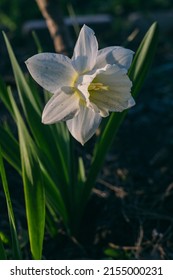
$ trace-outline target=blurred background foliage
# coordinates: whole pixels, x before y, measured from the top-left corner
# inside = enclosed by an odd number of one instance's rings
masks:
[[[70,1],[66,0],[61,0],[62,8],[64,15],[68,15],[68,5],[71,4],[75,10],[76,14],[88,14],[105,13],[109,13],[115,16],[124,15],[136,11],[141,11],[146,13],[151,9],[155,10],[168,9],[172,7],[172,0],[147,0],[143,1],[139,0],[106,0],[108,1],[100,0],[85,1],[75,0]],[[43,18],[39,11],[36,2],[33,0],[30,1],[26,0],[16,0],[12,1],[2,0],[0,2],[0,25],[5,27],[13,31],[20,28],[25,20],[36,19]]]
[[[139,36],[136,41],[137,47],[144,34],[151,24],[159,18],[164,26],[164,28],[171,24],[173,27],[173,22],[171,19],[170,21],[171,13],[168,18],[167,15],[162,16],[162,14],[165,10],[168,14],[173,8],[172,0],[147,0],[143,1],[139,0],[90,0],[86,1],[74,0],[50,0],[60,2],[63,16],[68,17],[73,16],[73,12],[76,16],[89,15],[99,15],[104,14],[108,15],[110,22],[98,24],[94,24],[91,22],[85,23],[94,29],[98,39],[100,48],[102,48],[108,45],[114,45],[116,40],[116,45],[123,45],[133,49],[134,46],[129,44],[137,36],[132,34],[133,39],[131,39],[127,42],[128,36],[137,28],[137,34],[140,32]],[[36,20],[43,20],[43,17],[39,9],[35,0],[13,0],[15,1],[0,0],[0,29],[9,33],[8,36],[11,41],[13,38],[13,47],[17,46],[20,48],[26,48],[32,51],[30,54],[34,53],[33,46],[33,39],[29,35],[30,31],[35,30],[44,48],[44,51],[50,51],[54,49],[48,33],[44,30],[39,29],[33,22]],[[73,24],[68,26],[71,36],[72,48],[76,40]],[[162,36],[162,41],[166,39],[167,41],[172,40],[167,33]],[[25,27],[28,22],[33,23],[32,28],[26,31]]]

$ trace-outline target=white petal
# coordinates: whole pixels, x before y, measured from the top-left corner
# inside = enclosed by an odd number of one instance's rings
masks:
[[[42,122],[45,124],[51,124],[60,121],[64,121],[68,120],[72,118],[78,113],[79,109],[79,98],[77,94],[76,93],[70,94],[62,91],[53,95],[46,105],[43,111],[42,118]]]
[[[101,68],[105,66],[106,64],[110,64],[111,65],[116,64],[121,67],[125,67],[128,70],[131,64],[133,57],[134,52],[128,49],[121,47],[108,47],[98,51],[98,55],[97,57],[96,64],[95,68]]]
[[[76,70],[80,73],[82,73],[86,71],[90,71],[94,66],[95,64],[98,51],[98,43],[93,31],[93,30],[88,27],[89,26],[84,25],[81,30],[75,47],[73,56],[72,58],[73,64]]]
[[[101,88],[98,90],[92,90],[88,93],[90,93],[90,101],[96,105],[100,111],[100,115],[104,117],[108,115],[108,111],[113,111],[120,112],[134,105],[136,103],[135,102],[131,95],[131,88],[132,84],[129,78],[126,74],[126,70],[115,65],[114,66],[110,66],[107,70],[107,71],[102,72],[97,75],[93,82],[97,82],[98,83],[103,84],[103,88]]]
[[[72,119],[67,121],[67,126],[70,132],[75,139],[83,145],[93,136],[101,121],[101,116],[86,106],[80,105],[80,111],[76,117]]]
[[[57,90],[63,86],[71,86],[77,76],[77,74],[72,65],[71,60],[67,57],[63,55],[52,53],[42,53],[35,55],[28,59],[26,62],[27,67],[30,73],[35,80],[40,85],[45,89],[51,92],[51,93],[55,93]]]

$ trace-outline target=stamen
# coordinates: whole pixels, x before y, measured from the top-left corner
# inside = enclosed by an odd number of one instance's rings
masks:
[[[108,86],[106,86],[101,83],[97,83],[93,82],[95,83],[91,83],[88,88],[88,91],[92,91],[103,90],[107,91],[108,90]]]

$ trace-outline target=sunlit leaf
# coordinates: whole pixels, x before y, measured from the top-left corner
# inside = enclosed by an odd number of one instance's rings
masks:
[[[1,146],[0,149],[0,173],[1,175],[3,188],[6,200],[8,212],[9,221],[11,234],[12,240],[12,248],[13,258],[16,259],[21,259],[21,253],[18,238],[17,233],[15,220],[10,195],[7,181],[6,174],[3,162],[2,155]],[[3,248],[1,243],[1,252],[3,255]]]
[[[22,166],[22,175],[24,187],[25,202],[28,227],[31,252],[34,259],[41,259],[42,253],[43,242],[45,223],[45,195],[44,184],[40,164],[39,159],[37,155],[37,150],[34,144],[32,139],[28,133],[27,129],[24,123],[14,100],[11,93],[11,102],[16,117],[18,130],[20,149],[21,160]]]

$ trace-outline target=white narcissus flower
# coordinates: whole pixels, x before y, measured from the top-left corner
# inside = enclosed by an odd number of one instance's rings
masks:
[[[44,109],[42,116],[42,122],[45,124],[51,124],[60,121],[65,121],[70,132],[76,140],[83,144],[91,138],[100,124],[102,117],[108,116],[110,112],[120,112],[134,105],[135,103],[131,95],[131,89],[132,83],[127,75],[127,71],[131,64],[133,56],[133,51],[120,47],[109,47],[99,50],[97,40],[92,29],[84,25],[81,30],[71,59],[64,55],[53,53],[41,53],[33,56],[26,61],[29,72],[39,85],[53,94]]]

